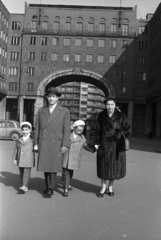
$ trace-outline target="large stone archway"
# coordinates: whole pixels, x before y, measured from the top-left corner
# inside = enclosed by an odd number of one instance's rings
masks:
[[[43,106],[43,97],[45,90],[46,86],[52,81],[55,79],[65,76],[72,75],[80,75],[90,77],[94,79],[95,79],[95,81],[94,85],[95,85],[101,89],[105,94],[107,96],[115,96],[115,91],[113,86],[110,81],[99,74],[94,72],[77,68],[73,68],[75,69],[70,69],[58,71],[52,73],[45,77],[40,83],[37,90],[37,96],[35,106],[35,113],[34,115],[36,116],[38,109]]]

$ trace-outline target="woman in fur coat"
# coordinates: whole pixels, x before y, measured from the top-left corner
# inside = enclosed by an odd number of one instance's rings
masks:
[[[98,117],[91,129],[91,145],[94,145],[97,150],[97,175],[101,180],[101,188],[100,192],[96,195],[99,197],[103,197],[106,190],[106,181],[109,180],[108,193],[110,196],[114,196],[113,185],[115,179],[120,179],[125,177],[126,173],[126,155],[125,151],[118,150],[119,142],[123,140],[122,131],[125,136],[128,136],[130,127],[127,121],[126,117],[116,106],[115,98],[110,97],[106,99],[106,107],[103,111],[99,113]]]

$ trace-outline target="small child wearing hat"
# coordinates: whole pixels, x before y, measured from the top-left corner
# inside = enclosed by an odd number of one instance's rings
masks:
[[[33,141],[30,137],[32,127],[31,123],[27,122],[23,122],[19,125],[21,125],[21,129],[22,135],[16,142],[16,144],[13,156],[14,163],[19,167],[20,177],[21,187],[18,189],[23,193],[24,193],[28,191],[29,179],[30,181],[31,168],[35,166],[35,160],[33,150]]]
[[[85,136],[82,133],[84,129],[85,125],[85,122],[81,120],[76,120],[78,121],[75,121],[72,127],[73,127],[73,131],[71,132],[70,139],[70,146],[67,152],[64,153],[63,158],[63,169],[62,174],[64,186],[64,191],[63,196],[66,197],[68,196],[68,191],[71,188],[70,183],[73,176],[74,170],[78,170],[80,168],[81,160],[81,156],[82,150],[83,148],[87,150],[88,151],[93,152],[93,149],[88,146],[86,140]]]

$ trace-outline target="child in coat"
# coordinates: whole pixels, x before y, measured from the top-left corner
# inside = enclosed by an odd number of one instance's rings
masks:
[[[20,177],[21,187],[18,189],[23,193],[24,193],[28,191],[28,187],[31,173],[31,168],[35,166],[35,162],[33,150],[33,141],[30,137],[32,127],[31,123],[27,122],[22,122],[21,124],[22,138],[21,136],[19,140],[17,140],[13,156],[14,163],[19,166]]]
[[[62,176],[64,184],[64,191],[63,196],[66,197],[68,196],[68,189],[69,191],[71,187],[70,183],[73,176],[74,170],[78,170],[80,167],[82,150],[83,148],[87,150],[88,151],[93,152],[93,149],[88,146],[86,140],[85,136],[82,133],[84,129],[85,125],[85,122],[81,120],[78,120],[74,122],[73,127],[73,131],[70,136],[70,146],[67,152],[64,153],[63,158],[63,167]]]

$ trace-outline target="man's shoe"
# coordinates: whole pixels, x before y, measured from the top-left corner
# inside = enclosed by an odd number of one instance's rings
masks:
[[[65,190],[63,194],[64,197],[68,197],[68,191],[66,192]]]
[[[53,191],[53,189],[45,189],[43,193],[46,195],[49,195],[50,196],[54,194]]]
[[[71,186],[69,186],[68,190],[71,191],[73,190],[73,187]]]

